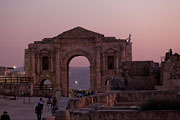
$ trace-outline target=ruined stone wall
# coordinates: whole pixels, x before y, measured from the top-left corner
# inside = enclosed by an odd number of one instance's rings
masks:
[[[70,100],[68,104],[69,107],[67,108],[70,110],[81,109],[79,108],[90,107],[105,106],[114,106],[117,94],[116,96],[116,92],[112,92],[110,93],[106,93],[95,95],[85,97],[79,98],[75,98]]]
[[[126,83],[126,89],[135,90],[151,90],[155,89],[155,86],[159,83],[160,79],[160,68],[158,63],[154,63],[153,61],[134,61],[130,62],[124,62],[122,63],[123,71],[122,73],[125,79]]]
[[[180,61],[173,60],[173,59],[174,58],[170,59],[169,60],[162,63],[161,64],[161,78],[162,86],[157,86],[157,88],[156,86],[157,90],[164,91],[171,91],[180,92]]]
[[[144,91],[122,91],[117,93],[115,106],[124,106],[139,105],[145,102],[150,99],[160,99],[158,98],[162,99],[164,98],[165,99],[177,99],[179,98],[178,94],[170,92],[165,92],[155,91],[151,91],[148,90]]]
[[[121,106],[134,105],[138,105],[144,102],[145,102],[150,99],[155,98],[159,98],[164,99],[162,98],[169,99],[174,99],[179,98],[178,94],[169,92],[151,91],[112,91],[112,92],[97,94],[99,95],[95,95],[79,98],[75,98],[70,100],[69,102],[68,109],[73,110],[82,108],[86,107],[90,107],[107,106]]]
[[[8,95],[15,96],[13,95],[20,96],[21,96],[28,93],[30,95],[32,91],[31,90],[31,84],[27,83],[16,84],[14,83],[15,84],[10,83],[12,84],[5,83],[1,83],[0,86],[0,94],[3,95]]]
[[[93,111],[78,111],[70,112],[70,120],[179,120],[180,116],[180,111],[137,111],[139,110],[134,111],[130,110],[126,111],[118,110],[95,110]],[[59,118],[55,119],[58,120],[58,119]]]
[[[154,98],[159,99],[157,98],[164,99],[179,99],[179,95],[175,93],[167,92],[147,91],[115,91],[117,92],[112,92],[90,96],[85,97],[81,98],[75,98],[70,100],[69,102],[69,106],[64,112],[60,111],[58,111],[56,116],[56,120],[100,120],[145,120],[178,120],[180,116],[179,114],[180,112],[178,111],[141,111],[137,109],[132,110],[132,109],[125,110],[121,107],[124,106],[138,106],[144,102],[145,102],[150,99]]]

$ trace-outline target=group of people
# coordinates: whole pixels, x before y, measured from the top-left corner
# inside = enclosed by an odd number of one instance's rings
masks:
[[[47,101],[48,111],[52,111],[51,112],[54,117],[56,110],[58,110],[58,106],[56,97],[53,97],[53,100],[50,96]],[[44,102],[42,98],[40,98],[40,100],[38,104],[35,108],[35,112],[37,115],[37,120],[41,120],[41,116],[43,111]]]
[[[56,112],[57,109],[58,111],[58,103],[56,97],[51,98],[50,96],[47,101],[48,111],[51,111],[52,115],[54,116]],[[35,108],[35,112],[37,115],[37,120],[41,120],[41,116],[43,111],[44,104],[44,100],[41,98],[40,97],[40,101],[39,101],[37,106]],[[7,110],[6,112],[5,110],[1,116],[0,120],[10,120],[10,116],[7,114]]]
[[[70,97],[81,97],[85,96],[94,95],[96,93],[94,91],[80,90],[74,89],[70,89]]]
[[[48,111],[52,111],[51,112],[54,117],[56,110],[58,110],[58,106],[56,97],[52,97],[54,98],[52,100],[50,96],[47,101]]]

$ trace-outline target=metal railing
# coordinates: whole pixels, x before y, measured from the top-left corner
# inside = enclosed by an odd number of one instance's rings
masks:
[[[0,77],[0,83],[10,83],[8,84],[17,83],[33,83],[34,82],[32,77]]]

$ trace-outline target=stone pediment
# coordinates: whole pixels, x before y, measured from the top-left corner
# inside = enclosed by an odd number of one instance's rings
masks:
[[[45,48],[45,49],[40,50],[40,53],[43,54],[50,54],[51,52],[51,51]]]
[[[114,49],[110,48],[105,51],[106,53],[111,52],[116,52]]]
[[[96,37],[104,37],[104,35],[99,33],[94,32],[83,28],[81,27],[76,27],[72,29],[64,32],[57,36],[59,38],[81,38]]]

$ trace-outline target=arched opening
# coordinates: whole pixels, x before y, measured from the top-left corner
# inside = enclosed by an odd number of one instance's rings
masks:
[[[50,79],[46,78],[45,79],[41,79],[40,83],[36,85],[32,86],[34,87],[33,90],[34,94],[38,96],[50,97],[50,96],[54,95],[54,87]]]
[[[52,90],[53,89],[53,85],[49,79],[44,79],[40,84],[40,90]]]
[[[90,65],[89,61],[86,57],[82,56],[75,56],[71,58],[68,65],[69,69],[68,74],[69,72],[69,96],[72,97],[79,96],[83,94],[83,93],[88,91],[90,88]]]

